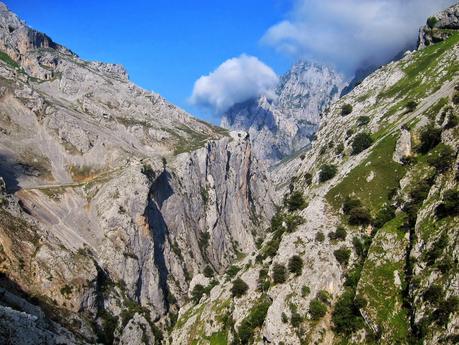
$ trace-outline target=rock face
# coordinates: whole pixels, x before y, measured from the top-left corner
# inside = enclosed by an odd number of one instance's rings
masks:
[[[447,30],[459,30],[459,4],[457,4],[452,6],[446,10],[439,13],[429,18],[427,24],[420,29],[419,38],[418,42],[419,48],[424,48],[432,44],[440,42],[448,38],[452,33]]]
[[[190,281],[208,266],[217,275],[237,258],[255,250],[255,239],[263,237],[274,208],[263,166],[254,156],[246,133],[231,133],[193,118],[158,95],[146,91],[131,83],[124,68],[118,65],[84,61],[43,34],[30,28],[0,3],[0,170],[1,182],[0,209],[0,270],[3,280],[0,287],[25,302],[18,303],[0,292],[0,342],[19,344],[38,343],[113,343],[128,344],[160,342],[166,325],[173,322],[173,315],[188,299]],[[36,305],[37,313],[26,304]]]
[[[337,100],[344,86],[343,77],[329,67],[303,61],[298,61],[287,74],[282,77],[276,91],[276,99],[269,99],[264,96],[235,105],[222,116],[221,126],[234,130],[243,130],[248,132],[251,138],[256,156],[271,163],[275,162],[308,145],[317,128],[320,119],[320,115],[333,101]]]

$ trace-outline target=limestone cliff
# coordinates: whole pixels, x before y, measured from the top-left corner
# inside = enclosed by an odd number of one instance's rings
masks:
[[[236,258],[254,250],[256,238],[261,237],[273,212],[273,205],[263,166],[253,155],[250,142],[244,133],[231,133],[195,119],[157,95],[144,90],[129,81],[124,69],[117,65],[84,61],[43,34],[31,29],[1,4],[0,9],[0,174],[6,184],[2,191],[0,214],[0,270],[2,274],[0,305],[0,340],[16,344],[39,343],[110,343],[129,344],[160,341],[161,334],[174,319],[175,312],[187,301],[191,280],[206,269],[217,274],[221,272]]]

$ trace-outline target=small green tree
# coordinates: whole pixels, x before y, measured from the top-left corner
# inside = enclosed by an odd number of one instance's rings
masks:
[[[338,155],[342,154],[343,153],[345,148],[343,143],[339,143],[336,148],[335,150],[335,154]]]
[[[344,104],[341,109],[341,114],[342,116],[346,116],[352,113],[353,109],[352,105],[348,104]]]
[[[301,275],[303,268],[303,262],[302,258],[298,255],[293,255],[289,260],[288,267],[289,271],[297,276]]]
[[[433,29],[438,22],[438,19],[436,17],[432,16],[427,19],[427,26],[431,29]]]
[[[453,217],[459,215],[459,191],[455,190],[448,190],[444,193],[442,202],[436,209],[436,214],[438,218],[444,218],[449,216]]]
[[[333,178],[336,175],[337,171],[337,167],[334,165],[328,164],[326,164],[321,166],[319,176],[319,180],[320,182],[324,182],[329,180]]]
[[[360,116],[359,118],[358,116],[357,122],[357,126],[363,126],[367,125],[370,121],[370,117],[366,116]]]
[[[286,280],[286,269],[284,265],[280,264],[275,264],[273,268],[272,278],[275,285],[276,284],[281,284],[285,282]]]
[[[437,172],[441,173],[449,170],[452,164],[455,159],[455,154],[452,148],[448,146],[444,145],[444,146],[439,145],[436,153],[431,156],[427,157],[427,162],[437,170]]]
[[[352,144],[352,150],[351,154],[355,155],[365,150],[371,146],[373,142],[373,140],[370,134],[365,132],[361,133],[359,133],[354,137]]]
[[[437,128],[432,125],[429,125],[425,127],[420,131],[420,144],[418,148],[418,152],[422,153],[426,153],[432,149],[436,146],[441,142],[441,129]]]
[[[342,209],[345,214],[349,214],[349,213],[352,209],[357,208],[362,206],[361,202],[359,199],[348,196],[349,197],[346,197],[342,205]]]
[[[231,289],[232,296],[237,298],[241,297],[247,292],[248,288],[248,286],[242,279],[238,278],[234,280]]]
[[[235,277],[238,272],[239,272],[240,268],[238,266],[232,265],[228,267],[226,271],[226,275],[230,278],[231,278]]]
[[[440,302],[443,296],[443,291],[440,285],[436,284],[433,284],[423,292],[423,299],[433,304],[436,304]]]
[[[303,285],[302,288],[301,293],[302,297],[305,297],[309,295],[311,291],[309,287],[310,286]]]
[[[191,293],[191,297],[194,303],[199,303],[199,302],[204,294],[205,294],[205,290],[206,291],[204,286],[200,284],[196,284],[193,289]]]
[[[208,278],[212,278],[214,276],[214,272],[212,268],[208,265],[206,265],[203,272],[204,276]]]
[[[351,252],[348,248],[342,247],[341,248],[334,251],[334,255],[337,260],[341,265],[346,266],[348,264]]]
[[[338,226],[335,232],[330,232],[329,235],[328,235],[331,240],[345,240],[347,235],[347,232],[345,228],[341,226]]]
[[[416,101],[411,100],[405,105],[407,106],[405,106],[408,112],[413,112],[416,108],[418,104]]]
[[[312,174],[308,173],[307,172],[304,176],[304,180],[306,185],[310,185],[312,182],[312,178],[313,178]]]
[[[367,225],[371,223],[372,221],[371,215],[367,209],[363,207],[356,207],[358,208],[354,208],[349,211],[349,217],[348,221],[350,225]]]
[[[323,232],[319,231],[317,232],[315,237],[316,241],[321,242],[323,242],[325,239],[325,234],[324,236]]]
[[[307,203],[305,199],[304,198],[303,193],[299,191],[296,191],[291,194],[289,198],[286,199],[286,205],[289,211],[292,212],[297,210],[301,210],[307,207]]]
[[[327,311],[327,306],[323,303],[317,298],[314,298],[310,303],[309,308],[309,312],[313,320],[318,320],[324,316],[326,316],[325,315]]]
[[[332,320],[334,324],[336,332],[339,334],[344,334],[348,335],[363,327],[364,323],[359,311],[359,307],[367,302],[362,299],[358,299],[357,301],[354,301],[354,291],[351,289],[346,289],[344,293],[340,297],[338,301],[335,306],[332,316]]]

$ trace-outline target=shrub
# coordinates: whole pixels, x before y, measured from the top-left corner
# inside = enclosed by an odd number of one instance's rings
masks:
[[[328,235],[331,240],[345,240],[347,235],[347,232],[345,228],[341,226],[338,226],[335,232],[330,232],[329,235]]]
[[[357,122],[357,126],[363,126],[367,125],[370,121],[370,118],[367,116],[360,116],[359,118],[358,116]]]
[[[450,114],[447,121],[445,125],[445,129],[450,129],[456,127],[458,125],[459,121],[457,116],[453,114]]]
[[[310,303],[309,308],[309,312],[313,320],[318,320],[324,316],[326,316],[325,315],[327,311],[327,306],[323,303],[317,298],[314,298]]]
[[[352,209],[357,208],[362,206],[361,201],[358,199],[347,196],[342,205],[342,209],[345,214],[349,214],[349,213]]]
[[[232,296],[238,298],[238,297],[242,297],[247,291],[248,290],[248,286],[242,279],[238,278],[234,280],[231,289]]]
[[[297,276],[301,275],[303,268],[303,262],[302,258],[298,255],[293,255],[289,260],[288,267],[289,271]]]
[[[441,286],[436,284],[433,284],[433,285],[426,289],[423,294],[423,299],[433,304],[436,304],[441,301],[443,294],[443,292]]]
[[[307,172],[304,176],[304,180],[306,185],[310,185],[312,182],[312,178],[313,178],[312,174],[308,173]]]
[[[263,295],[258,302],[252,308],[249,312],[247,316],[243,319],[238,330],[238,335],[239,341],[243,344],[248,344],[253,336],[255,329],[262,326],[266,317],[269,308],[271,304],[271,302],[269,298]]]
[[[408,112],[411,112],[415,110],[418,104],[416,101],[411,100],[405,105],[407,106],[405,106]]]
[[[433,29],[438,22],[438,19],[436,17],[432,16],[427,19],[427,24],[429,28]]]
[[[281,320],[283,323],[287,323],[288,322],[288,318],[286,314],[283,312],[281,314]]]
[[[309,295],[310,294],[310,290],[309,286],[303,285],[301,291],[301,292],[302,297],[305,297]]]
[[[349,211],[349,224],[354,225],[366,225],[370,224],[372,220],[371,216],[369,212],[366,208],[362,207],[357,207]]]
[[[447,299],[449,300],[442,301],[437,309],[433,312],[432,316],[434,320],[436,320],[437,323],[442,326],[446,326],[449,320],[450,315],[458,310],[459,304],[459,299],[456,295],[451,297]]]
[[[291,325],[296,328],[299,327],[303,320],[302,316],[297,312],[296,311],[291,313]]]
[[[360,238],[354,237],[352,242],[356,253],[360,258],[364,258],[367,254],[369,248],[371,244],[371,237],[366,235],[364,235],[361,240]]]
[[[280,264],[275,264],[273,268],[273,272],[272,277],[274,284],[281,284],[285,282],[286,280],[286,269],[284,265]]]
[[[426,153],[432,149],[436,146],[441,142],[441,129],[435,127],[431,125],[428,125],[421,130],[420,135],[420,144],[418,148],[418,152],[422,153]]]
[[[278,230],[282,230],[283,229],[284,217],[285,217],[283,213],[279,212],[278,212],[272,217],[271,222],[271,232],[274,232]]]
[[[347,289],[341,296],[337,302],[334,309],[332,316],[332,320],[334,324],[336,332],[340,334],[344,334],[348,335],[363,327],[363,320],[361,316],[360,317],[359,307],[362,303],[366,303],[361,300],[354,302],[354,291],[351,289]]]
[[[194,303],[199,303],[199,302],[204,294],[205,294],[205,288],[204,286],[200,284],[196,284],[193,289],[191,293],[191,297]]]
[[[343,143],[339,143],[336,148],[335,151],[336,155],[339,155],[343,153],[344,152],[344,148],[345,148]]]
[[[205,266],[207,267],[205,267],[203,272],[204,276],[208,278],[212,278],[214,276],[214,272],[212,268],[208,265]]]
[[[346,275],[346,279],[344,285],[355,289],[356,288],[361,276],[361,274],[363,267],[361,264],[358,264],[352,268]]]
[[[238,266],[232,265],[231,266],[230,265],[226,271],[226,275],[230,278],[231,278],[235,277],[238,272],[239,272],[240,268]]]
[[[348,129],[346,132],[346,137],[348,138],[354,134],[354,130],[352,129]]]
[[[304,198],[303,193],[299,191],[295,191],[297,192],[292,193],[288,199],[286,199],[286,205],[289,211],[292,212],[297,210],[301,210],[307,207],[307,203]]]
[[[320,182],[324,182],[329,180],[333,178],[336,174],[337,173],[337,169],[335,165],[332,165],[326,164],[321,166],[319,176],[319,180]]]
[[[210,238],[210,234],[207,232],[205,232],[201,234],[198,243],[199,241],[199,244],[200,248],[205,250],[208,247]]]
[[[290,214],[285,217],[286,229],[286,231],[290,233],[296,231],[297,227],[305,222],[304,218],[296,214]]]
[[[262,249],[262,254],[264,258],[270,257],[274,257],[277,253],[280,244],[281,238],[280,236],[274,236]]]
[[[337,260],[340,264],[345,266],[348,264],[351,252],[350,250],[344,247],[341,247],[341,248],[334,251],[334,255]]]
[[[454,104],[458,105],[459,103],[459,93],[456,92],[453,96],[452,101]]]
[[[427,262],[429,265],[433,265],[438,258],[442,255],[444,250],[448,245],[448,235],[444,232],[443,232],[438,240],[433,244],[431,249],[427,252]]]
[[[265,269],[261,269],[259,272],[257,287],[259,291],[264,292],[268,291],[270,287],[270,282],[268,274],[268,271]]]
[[[372,145],[373,141],[370,134],[365,132],[361,133],[359,133],[354,137],[352,144],[352,152],[350,152],[354,155],[358,154],[365,150]]]
[[[444,172],[448,170],[451,166],[455,158],[455,155],[453,149],[448,146],[441,146],[443,147],[439,148],[435,155],[429,156],[427,160],[427,162],[437,170],[437,172]]]
[[[315,237],[316,241],[321,242],[323,242],[325,240],[325,236],[324,236],[323,232],[319,231],[320,232],[317,232]]]
[[[327,291],[323,290],[320,290],[317,296],[318,299],[322,302],[326,304],[329,304],[331,296],[330,295]]]
[[[380,228],[386,223],[394,218],[396,209],[394,206],[390,205],[386,205],[380,209],[373,222],[373,224],[376,228]]]
[[[435,212],[436,212],[437,217],[442,218],[444,218],[450,216],[455,216],[459,215],[459,191],[451,190],[449,190],[444,193],[442,203],[438,205]]]
[[[352,113],[353,109],[352,105],[348,104],[344,104],[341,109],[341,114],[342,116],[346,116]]]

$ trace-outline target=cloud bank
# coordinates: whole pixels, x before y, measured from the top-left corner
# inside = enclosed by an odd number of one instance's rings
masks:
[[[235,104],[263,94],[271,94],[278,81],[278,77],[274,71],[268,66],[255,57],[243,54],[241,56],[229,59],[224,62],[214,71],[207,75],[201,77],[195,82],[192,94],[189,101],[193,104],[206,109],[215,114],[219,114]]]
[[[296,0],[292,10],[284,21],[280,22],[269,28],[261,40],[265,44],[273,47],[277,50],[296,58],[300,57],[334,64],[344,72],[351,73],[364,63],[382,64],[416,41],[417,31],[429,16],[454,4],[456,0],[304,0]]]

